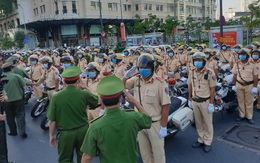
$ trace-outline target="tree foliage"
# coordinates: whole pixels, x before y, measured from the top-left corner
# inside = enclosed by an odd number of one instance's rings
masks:
[[[0,14],[3,14],[1,15],[0,16],[4,16],[5,15],[6,16],[12,13],[13,10],[12,5],[13,0],[0,0],[0,11],[2,11],[4,12]]]
[[[14,36],[14,41],[16,45],[16,47],[20,48],[20,49],[24,47],[24,43],[25,35],[23,31],[17,31]]]
[[[5,50],[11,49],[14,45],[15,47],[15,44],[11,39],[6,37],[7,38],[3,38],[1,43],[1,47]]]

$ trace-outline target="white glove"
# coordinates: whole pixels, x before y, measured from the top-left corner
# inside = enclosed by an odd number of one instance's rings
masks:
[[[174,74],[174,72],[168,72],[168,76],[169,75],[173,76]]]
[[[236,92],[236,86],[232,86],[232,90]]]
[[[209,104],[208,109],[208,113],[210,113],[210,114],[214,112],[214,108],[213,104]]]
[[[220,87],[222,86],[222,83],[217,83],[217,86]]]
[[[132,68],[127,71],[126,72],[124,76],[127,80],[128,79],[135,75],[137,67],[138,66],[133,66]]]
[[[101,109],[99,113],[99,116],[102,116],[104,114],[105,110],[103,109]]]
[[[251,91],[251,92],[253,95],[257,95],[258,94],[258,90],[257,87],[253,87]]]
[[[192,107],[192,101],[189,100],[188,103],[188,105],[191,109]]]
[[[161,139],[167,136],[167,127],[162,127],[161,125],[159,132],[159,138]]]

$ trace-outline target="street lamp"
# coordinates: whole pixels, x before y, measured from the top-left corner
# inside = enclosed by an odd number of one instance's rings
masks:
[[[25,35],[25,39],[27,39],[27,30],[26,24],[25,20],[26,22],[25,17],[25,13],[23,8],[19,3],[18,5],[23,11],[24,27]],[[26,49],[27,51],[27,42],[25,42]]]

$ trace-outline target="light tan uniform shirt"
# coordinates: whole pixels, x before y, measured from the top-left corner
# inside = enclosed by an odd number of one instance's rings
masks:
[[[168,87],[165,81],[157,76],[158,75],[154,74],[149,81],[145,82],[140,76],[140,84],[141,98],[141,102],[146,111],[147,111],[148,115],[151,115],[153,121],[158,121],[161,119],[162,107],[164,105],[170,104],[171,103],[169,95]],[[138,84],[139,77],[135,76],[128,80],[127,80],[125,85],[126,89],[130,89],[134,88],[134,95],[135,99],[139,101]]]
[[[36,63],[38,64],[34,65],[31,66],[30,77],[33,81],[38,81],[41,77],[44,72],[44,71],[43,67],[41,63]]]
[[[256,75],[259,75],[259,71],[260,71],[258,66],[253,63],[252,61],[248,61],[248,62],[244,64],[239,60],[237,63],[235,63],[233,68],[232,71],[233,74],[237,75],[237,80],[242,83],[245,83],[244,80],[247,82],[249,82],[253,81],[253,77]]]
[[[45,69],[43,74],[42,74],[41,78],[45,80],[46,86],[48,88],[55,88],[56,86],[56,81],[59,80],[59,73],[58,69],[52,66],[48,69]]]
[[[104,72],[110,73],[112,69],[111,70],[111,66],[109,62],[104,62],[106,63],[100,64],[101,69],[100,72],[100,77],[101,79],[106,76],[103,75]]]
[[[166,80],[168,76],[167,73],[166,67],[163,65],[161,66],[159,66],[156,71],[157,76],[165,80]]]
[[[114,75],[121,79],[124,75],[126,71],[127,67],[126,68],[126,64],[120,63],[116,65],[115,64]]]
[[[175,55],[175,57],[179,63],[181,65],[187,66],[186,65],[186,61],[187,55],[183,53],[181,54],[179,53]]]
[[[188,83],[192,85],[192,94],[193,98],[206,98],[210,97],[210,88],[215,87],[217,83],[215,73],[211,70],[207,68],[204,67],[201,71],[199,71],[195,68],[193,69],[189,72]],[[208,78],[206,79],[204,79],[204,77],[207,73],[208,74]]]
[[[170,57],[167,61],[166,66],[168,66],[168,72],[173,72],[176,68],[180,66],[180,64],[177,59],[176,60],[173,56],[171,59]]]
[[[218,69],[217,62],[217,61],[212,58],[209,59],[211,60],[207,60],[206,64],[207,68],[208,68],[214,71],[214,70]]]
[[[54,56],[53,59],[56,67],[57,65],[59,68],[60,64],[60,61],[61,57],[59,56],[55,57],[57,56]]]
[[[17,68],[24,70],[26,70],[26,64],[21,61],[20,60],[17,66]]]
[[[78,65],[77,65],[81,70],[81,71],[85,70],[87,66],[87,62],[85,58],[82,58],[78,60]]]
[[[129,63],[134,61],[132,61],[132,58],[129,54],[128,56],[125,56],[123,60],[126,65],[127,65],[131,64]]]
[[[228,63],[230,58],[232,55],[233,54],[229,51],[225,51],[221,50],[215,55],[218,56],[219,56],[220,62],[224,63]]]

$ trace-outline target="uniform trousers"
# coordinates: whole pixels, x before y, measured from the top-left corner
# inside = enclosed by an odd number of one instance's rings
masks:
[[[165,163],[166,161],[165,156],[164,143],[164,139],[159,139],[159,132],[161,124],[161,121],[159,121],[152,123],[151,129],[144,129],[138,132],[138,138],[141,156],[143,161],[143,163]]]
[[[257,89],[258,87],[258,95],[257,104],[257,108],[260,112],[260,85],[259,83]]]
[[[4,163],[7,162],[7,152],[6,141],[5,136],[6,138],[5,127],[5,123],[4,121],[0,121],[0,163]]]
[[[198,134],[198,142],[202,143],[206,145],[211,145],[211,144],[213,140],[213,127],[212,118],[213,114],[208,113],[209,100],[206,100],[208,101],[197,103],[199,102],[192,101],[192,103],[194,114],[196,127]]]
[[[9,102],[5,105],[5,109],[7,122],[8,125],[10,130],[10,133],[15,134],[17,134],[17,127],[18,125],[18,128],[20,136],[21,136],[26,133],[26,129],[25,114],[24,103],[24,99],[19,100],[10,102]],[[16,119],[16,123],[15,121]],[[16,124],[17,121],[17,125]]]
[[[77,159],[77,163],[79,163],[81,162],[81,158],[83,153],[80,150],[81,147],[83,143],[84,138],[88,128],[88,124],[85,125],[85,126],[72,130],[63,131],[59,131],[58,138],[58,148],[59,160],[58,158],[59,163],[74,163],[73,158],[74,150],[76,150]]]
[[[253,88],[253,84],[252,84],[245,86],[240,85],[242,84],[236,83],[237,95],[238,104],[239,108],[239,116],[242,118],[252,119],[253,115],[253,108],[254,96],[251,92],[252,88]]]
[[[37,100],[38,99],[42,97],[42,88],[41,90],[40,86],[36,87],[34,85],[33,90],[34,94]]]

